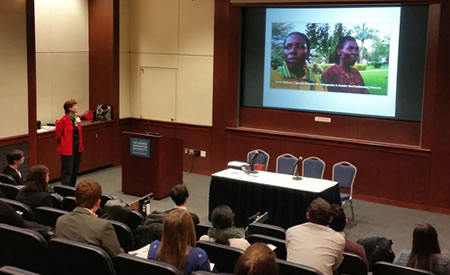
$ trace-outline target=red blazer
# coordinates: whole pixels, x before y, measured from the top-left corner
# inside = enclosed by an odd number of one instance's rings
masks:
[[[59,144],[57,151],[62,155],[70,156],[74,154],[72,153],[73,141],[73,126],[72,122],[67,114],[60,119],[56,121],[56,128],[55,133],[56,139]],[[76,122],[78,126],[79,140],[79,147],[78,151],[83,152],[82,132],[81,127],[81,121]]]

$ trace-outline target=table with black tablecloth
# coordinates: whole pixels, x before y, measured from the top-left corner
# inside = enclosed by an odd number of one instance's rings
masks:
[[[306,222],[306,214],[307,208],[311,201],[318,197],[322,197],[330,203],[335,203],[340,204],[339,188],[337,182],[328,180],[308,178],[304,177],[300,180],[294,180],[292,175],[283,174],[260,171],[254,174],[248,174],[241,170],[229,168],[212,175],[211,179],[209,197],[209,214],[217,206],[223,204],[229,205],[233,210],[235,214],[235,226],[245,226],[249,217],[257,212],[269,211],[269,218],[266,223],[280,226],[286,228]]]

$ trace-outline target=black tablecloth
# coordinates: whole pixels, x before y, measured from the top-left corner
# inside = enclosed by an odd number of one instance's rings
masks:
[[[307,208],[311,201],[318,197],[322,197],[330,203],[335,203],[340,204],[340,200],[338,184],[320,193],[309,192],[250,182],[221,177],[213,176],[211,178],[209,198],[209,214],[217,206],[222,204],[229,205],[233,210],[235,214],[235,226],[246,226],[248,218],[257,212],[269,212],[269,218],[266,223],[279,226],[286,228],[306,222],[306,214]],[[297,183],[302,185],[302,180]]]

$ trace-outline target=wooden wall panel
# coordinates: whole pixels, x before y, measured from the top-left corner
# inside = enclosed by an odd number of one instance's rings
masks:
[[[198,150],[202,150],[206,151],[206,157],[195,157],[185,154],[183,161],[183,170],[188,171],[205,174],[210,174],[212,170],[211,165],[212,152],[211,145],[211,128],[204,126],[195,126],[176,123],[170,123],[138,119],[128,119],[128,122],[122,121],[123,129],[127,129],[128,131],[140,133],[153,132],[159,133],[163,136],[181,138],[184,142],[184,148],[188,148]],[[128,123],[126,127],[124,123]]]
[[[240,107],[240,126],[243,127],[266,129],[297,133],[336,137],[360,140],[383,142],[410,145],[419,145],[420,139],[420,130],[421,124],[418,122],[410,122],[367,118],[335,115],[298,112],[257,108]],[[316,116],[330,118],[331,123],[318,122],[314,121]]]

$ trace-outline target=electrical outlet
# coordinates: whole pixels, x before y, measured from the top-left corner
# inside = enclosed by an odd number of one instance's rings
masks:
[[[206,151],[202,151],[204,150],[200,151],[200,157],[206,157]]]
[[[188,155],[194,155],[194,149],[188,149]]]
[[[184,148],[184,154],[188,154],[188,148]]]

